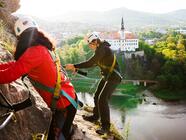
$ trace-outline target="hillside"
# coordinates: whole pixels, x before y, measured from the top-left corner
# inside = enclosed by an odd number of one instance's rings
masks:
[[[47,18],[44,23],[50,22],[52,21],[55,26],[56,27],[60,27],[59,26],[65,30],[73,31],[76,29],[77,31],[77,26],[73,26],[73,24],[75,25],[79,24],[80,28],[89,30],[97,28],[100,29],[104,28],[105,29],[113,29],[120,28],[120,24],[121,18],[122,16],[124,19],[125,24],[126,28],[142,28],[145,26],[154,26],[158,27],[173,26],[185,26],[186,24],[186,18],[185,13],[186,15],[186,9],[174,11],[172,12],[161,14],[156,14],[132,10],[122,7],[123,8],[119,8],[106,11],[102,12],[90,11],[76,12],[72,12],[66,13],[62,15]],[[43,23],[41,20],[40,21]]]

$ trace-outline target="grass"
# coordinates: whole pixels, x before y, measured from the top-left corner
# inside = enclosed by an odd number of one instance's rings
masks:
[[[4,7],[4,2],[0,1],[0,7],[4,8],[2,7]]]

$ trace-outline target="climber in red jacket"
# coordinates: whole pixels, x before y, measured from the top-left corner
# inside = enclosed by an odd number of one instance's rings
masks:
[[[9,83],[19,78],[24,75],[27,75],[33,85],[47,104],[53,111],[53,118],[50,130],[48,137],[49,140],[58,140],[69,139],[71,131],[71,126],[75,116],[76,112],[76,105],[77,97],[73,86],[66,76],[64,72],[62,72],[58,62],[58,57],[53,53],[55,55],[51,55],[54,50],[54,46],[50,38],[46,36],[43,32],[40,31],[37,24],[32,18],[28,17],[19,17],[15,24],[15,33],[18,39],[16,50],[14,55],[15,61],[0,64],[0,84]],[[56,60],[53,59],[56,58]]]

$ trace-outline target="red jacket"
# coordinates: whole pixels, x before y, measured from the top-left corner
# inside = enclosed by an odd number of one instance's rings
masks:
[[[23,75],[26,74],[34,80],[39,82],[47,86],[51,87],[55,87],[57,76],[55,63],[53,61],[47,49],[43,46],[33,46],[35,47],[28,48],[24,53],[17,61],[13,62],[9,62],[4,64],[0,64],[0,84],[9,83],[17,79]],[[69,94],[74,100],[76,96],[75,91],[73,86],[69,81],[65,82],[63,81],[65,81],[67,77],[62,73],[61,74],[61,82],[62,80],[61,89],[63,90],[68,94]],[[36,88],[36,89],[47,104],[49,106],[50,106],[52,97],[52,94],[46,91],[41,90]],[[57,107],[60,108],[64,108],[71,104],[70,103],[66,97],[62,96],[57,103]]]

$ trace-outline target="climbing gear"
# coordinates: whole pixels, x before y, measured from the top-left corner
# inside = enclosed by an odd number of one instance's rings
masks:
[[[56,66],[57,78],[55,88],[53,94],[53,96],[51,104],[51,108],[54,112],[56,110],[56,106],[57,102],[60,97],[61,85],[61,81],[60,66],[60,59],[59,58],[53,50],[54,55],[53,55],[50,53],[53,59]]]
[[[121,77],[122,80],[122,77],[120,73],[115,69],[114,68],[116,64],[116,56],[114,53],[114,58],[111,66],[107,66],[100,63],[98,63],[98,67],[99,66],[104,69],[108,69],[109,73],[108,71],[108,74],[105,79],[107,81],[111,74],[114,72],[120,77]]]
[[[116,57],[114,53],[114,58],[111,66],[107,66],[102,64],[98,62],[98,66],[99,66],[104,69],[108,69],[110,74],[111,73],[112,73],[114,69],[116,62]]]
[[[47,129],[44,133],[40,133],[34,134],[32,136],[32,140],[47,140],[48,136],[48,133],[52,119],[52,117],[49,121],[49,123]],[[29,91],[29,95],[31,95],[30,89],[27,84],[26,84],[24,80],[27,75],[23,75],[21,78],[22,81],[25,86],[28,90]]]
[[[21,16],[17,18],[19,19],[15,22],[14,29],[16,36],[20,36],[22,32],[23,33],[26,29],[33,27],[38,28],[38,26],[36,22],[30,17],[25,16]]]
[[[39,89],[44,90],[52,94],[53,94],[55,90],[54,89],[53,87],[49,87],[40,83],[37,81],[35,81],[29,77],[30,80],[34,87],[38,88]],[[58,92],[60,93],[59,96],[63,95],[64,96],[69,100],[76,109],[78,108],[78,105],[73,98],[68,95],[65,91],[61,90]]]
[[[51,56],[53,60],[56,65],[56,68],[57,76],[55,88],[47,86],[39,82],[34,80],[30,77],[28,77],[33,85],[35,87],[39,89],[44,90],[48,92],[53,94],[53,98],[52,99],[51,104],[50,106],[52,111],[55,112],[56,108],[56,105],[58,100],[61,96],[65,96],[77,110],[78,106],[78,103],[63,90],[61,90],[61,84],[62,80],[61,82],[60,66],[60,60],[56,53],[53,51],[49,51]],[[65,79],[68,80],[63,82],[66,82],[70,79]]]
[[[93,40],[100,39],[99,35],[97,34],[99,33],[94,32],[92,33],[88,36],[87,42],[88,40],[88,43],[91,43]]]
[[[12,119],[14,119],[15,122],[16,120],[14,113],[18,111],[22,110],[28,107],[32,106],[31,96],[29,93],[29,97],[26,99],[24,101],[13,104],[11,104],[3,94],[0,90],[0,98],[2,99],[0,103],[0,107],[7,109],[7,112],[3,114],[0,115],[0,119],[5,118],[6,118],[4,122],[0,125],[0,130],[4,128],[9,122]]]

